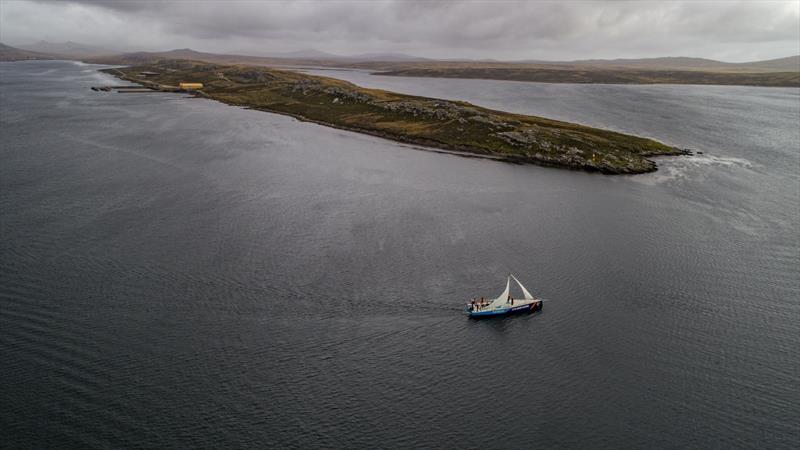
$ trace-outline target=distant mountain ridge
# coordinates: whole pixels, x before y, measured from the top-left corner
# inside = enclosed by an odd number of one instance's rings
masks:
[[[756,66],[773,70],[780,71],[786,70],[787,71],[800,71],[800,55],[786,57],[768,60],[746,63],[751,66]]]
[[[429,65],[473,65],[477,67],[550,67],[575,70],[582,67],[611,69],[668,70],[730,72],[800,72],[800,55],[761,61],[734,63],[694,57],[664,57],[629,59],[591,59],[567,61],[523,60],[518,61],[447,59],[430,59],[402,53],[368,53],[345,56],[309,49],[287,52],[268,53],[264,56],[199,52],[189,48],[176,49],[164,51],[116,53],[106,48],[73,42],[57,43],[40,41],[24,48],[5,45],[5,60],[11,59],[12,48],[19,59],[74,58],[103,63],[123,63],[127,61],[138,63],[154,58],[183,59],[232,64],[280,65],[312,65],[352,67],[377,70],[397,70],[397,64],[408,64],[412,66]]]
[[[53,55],[42,53],[24,50],[6,45],[0,42],[0,61],[10,61],[33,60],[41,60],[58,59],[57,55]]]
[[[356,62],[377,61],[390,61],[394,62],[405,61],[426,61],[430,59],[403,53],[368,53],[349,55],[343,55],[330,53],[313,49],[306,49],[302,50],[285,52],[268,52],[263,54],[263,57],[272,58],[302,59],[323,60],[336,60]]]
[[[276,53],[266,56],[223,54],[201,52],[188,48],[157,52],[138,52],[113,55],[115,57],[129,57],[135,55],[182,59],[192,59],[213,62],[223,62],[241,61],[241,63],[262,61],[274,64],[298,64],[314,62],[329,65],[336,63],[361,64],[368,68],[370,63],[455,64],[526,66],[557,66],[574,67],[578,66],[633,69],[727,71],[731,70],[754,71],[800,71],[800,55],[769,60],[739,63],[731,63],[702,58],[682,57],[666,57],[631,59],[594,59],[567,61],[544,61],[536,60],[514,61],[484,60],[463,60],[453,59],[441,60],[429,59],[401,53],[370,53],[347,56],[338,55],[317,51],[312,49],[283,53]]]
[[[42,40],[33,44],[17,46],[19,49],[36,52],[57,55],[80,57],[88,57],[114,54],[120,52],[98,46],[91,45],[69,41],[61,43],[55,43]]]
[[[301,59],[339,59],[344,58],[343,56],[313,49],[304,49],[302,50],[283,52],[266,52],[263,56],[267,57],[278,58]]]
[[[352,60],[369,61],[396,61],[400,62],[405,61],[433,61],[430,59],[402,53],[365,53],[363,54],[353,55],[345,58]]]
[[[136,52],[113,55],[102,55],[117,57],[132,57],[138,60],[137,56],[142,57],[148,56],[175,59],[188,59],[215,62],[223,61],[230,63],[237,61],[241,63],[297,64],[320,63],[327,65],[331,63],[407,62],[416,62],[433,61],[428,59],[401,53],[369,53],[346,56],[333,54],[312,49],[289,52],[267,53],[263,56],[238,54],[223,54],[202,52],[187,48],[156,52]]]
[[[636,59],[557,61],[524,61],[508,62],[488,60],[431,60],[398,53],[372,53],[343,57],[313,50],[284,53],[282,57],[207,53],[186,48],[157,52],[137,52],[96,56],[82,56],[34,52],[3,45],[0,48],[0,60],[6,61],[40,59],[76,59],[92,63],[120,65],[142,65],[165,59],[195,61],[226,65],[347,68],[367,70],[384,75],[419,77],[490,79],[555,83],[618,83],[651,84],[658,83],[681,84],[715,84],[790,87],[800,86],[800,55],[763,61],[740,63],[727,63],[703,58],[671,57]]]
[[[89,58],[85,61],[102,64],[141,64],[151,62],[158,59],[178,59],[200,61],[221,64],[280,65],[320,64],[324,65],[325,61],[333,61],[328,59],[289,58],[228,54],[221,54],[201,52],[187,48],[156,52],[141,51]]]
[[[558,62],[536,61],[540,64],[561,64],[585,66],[619,67],[640,69],[705,70],[711,71],[722,70],[733,70],[740,69],[751,70],[756,69],[774,71],[800,71],[800,55],[768,60],[738,63],[725,62],[703,58],[685,57],[665,57],[630,59],[593,59]]]

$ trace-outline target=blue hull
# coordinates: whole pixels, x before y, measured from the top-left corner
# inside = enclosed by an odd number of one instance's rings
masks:
[[[542,302],[540,301],[534,303],[525,305],[496,310],[486,311],[467,311],[470,318],[482,318],[504,316],[516,314],[534,312],[542,309]]]

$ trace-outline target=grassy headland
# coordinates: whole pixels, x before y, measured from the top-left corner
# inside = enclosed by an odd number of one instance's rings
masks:
[[[380,90],[363,88],[341,80],[261,67],[237,65],[224,65],[182,60],[161,60],[147,64],[103,71],[124,79],[145,84],[175,86],[182,82],[202,82],[205,88],[198,94],[229,104],[294,116],[299,119],[378,136],[397,141],[487,156],[509,161],[617,174],[631,174],[655,171],[657,165],[646,157],[662,155],[681,155],[686,151],[645,138],[543,118],[491,110],[463,102],[406,95]],[[140,72],[155,72],[159,74],[143,79]]]
[[[578,67],[557,68],[547,67],[416,67],[374,72],[377,75],[446,78],[486,79],[553,83],[641,84],[683,84],[706,85],[739,85],[773,87],[800,87],[800,72],[760,72],[756,73],[716,72],[693,70],[653,70],[618,68]]]

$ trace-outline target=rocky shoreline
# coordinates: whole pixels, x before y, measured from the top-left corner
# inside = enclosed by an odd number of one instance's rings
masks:
[[[102,70],[119,78],[146,85],[176,84],[180,81],[199,81],[205,86],[194,94],[232,105],[291,116],[303,121],[379,137],[432,150],[509,162],[613,174],[635,174],[656,171],[658,165],[647,157],[691,154],[688,150],[671,147],[649,139],[542,118],[486,109],[464,102],[412,96],[359,87],[340,80],[260,67],[242,66],[226,66],[178,60],[171,60],[138,67]],[[144,80],[136,74],[143,72],[159,74]]]

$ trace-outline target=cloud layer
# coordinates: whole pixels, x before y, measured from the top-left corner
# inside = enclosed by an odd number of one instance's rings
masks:
[[[740,2],[613,2],[467,1],[463,2],[409,1],[268,1],[197,2],[175,1],[72,1],[68,2],[0,0],[0,41],[19,45],[40,40],[61,41],[70,40],[124,50],[161,50],[184,47],[205,51],[265,54],[311,48],[341,54],[373,52],[405,52],[428,58],[565,59],[667,56],[695,56],[734,61],[775,58],[800,53],[800,0],[773,2],[762,1]]]

